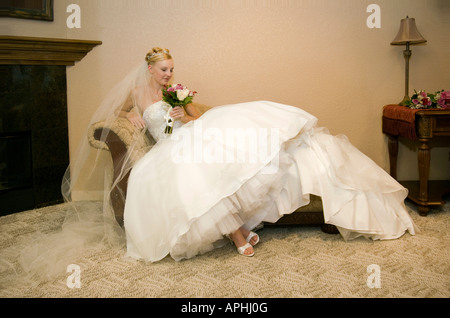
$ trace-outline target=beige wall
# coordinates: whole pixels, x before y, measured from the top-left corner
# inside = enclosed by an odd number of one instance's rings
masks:
[[[68,68],[69,133],[72,154],[78,144],[91,115],[108,90],[134,66],[141,62],[147,51],[154,46],[168,47],[175,58],[175,80],[199,92],[197,101],[211,106],[254,100],[270,100],[300,107],[318,117],[320,125],[328,127],[333,134],[346,134],[353,144],[382,167],[388,171],[387,139],[381,132],[381,114],[383,105],[400,102],[404,94],[404,69],[403,48],[389,45],[398,31],[401,19],[408,15],[415,18],[419,30],[428,41],[427,45],[412,47],[410,88],[431,90],[450,89],[450,8],[450,1],[444,0],[171,0],[56,0],[55,5],[55,22],[49,22],[2,18],[0,24],[3,34],[97,40],[104,41],[76,65]],[[449,150],[450,143],[435,144],[432,154],[431,177],[435,179],[450,178]],[[400,148],[399,179],[418,179],[415,145],[404,142]],[[81,29],[69,29],[66,25],[66,8],[71,2],[81,6]],[[381,28],[369,29],[366,24],[368,4],[379,4],[381,11]]]

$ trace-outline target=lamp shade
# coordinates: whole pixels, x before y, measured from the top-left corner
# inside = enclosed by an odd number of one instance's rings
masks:
[[[408,43],[413,44],[417,44],[426,43],[427,41],[419,32],[416,26],[414,18],[409,18],[408,16],[401,20],[400,30],[395,38],[391,43],[391,45],[404,45]]]

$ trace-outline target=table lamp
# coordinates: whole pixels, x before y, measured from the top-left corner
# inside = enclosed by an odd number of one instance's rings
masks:
[[[416,26],[414,18],[410,18],[407,16],[406,18],[401,20],[400,30],[395,38],[391,43],[391,45],[406,45],[406,48],[403,52],[405,59],[405,95],[403,100],[398,105],[405,105],[406,102],[410,100],[409,93],[409,62],[411,55],[410,45],[420,44],[428,42],[419,32]]]

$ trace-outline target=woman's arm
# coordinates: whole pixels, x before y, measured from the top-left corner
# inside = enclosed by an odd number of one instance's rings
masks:
[[[170,116],[175,119],[179,119],[181,122],[186,123],[190,121],[195,120],[201,116],[201,114],[196,107],[191,104],[189,104],[184,107],[174,107],[170,113]]]
[[[140,129],[144,128],[145,126],[145,122],[139,114],[133,109],[134,107],[131,101],[131,97],[130,99],[129,97],[126,103],[124,103],[123,107],[116,110],[116,115],[119,117],[127,118],[134,126]]]

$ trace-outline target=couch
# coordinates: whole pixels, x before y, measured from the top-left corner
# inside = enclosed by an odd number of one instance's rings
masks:
[[[131,159],[134,163],[145,154],[156,143],[148,132],[144,135],[125,118],[117,118],[113,123],[106,125],[104,121],[97,122],[89,128],[88,137],[91,146],[95,148],[102,149],[110,152],[113,161],[114,177],[120,172],[124,156],[128,146],[138,138],[139,147],[132,155]],[[311,225],[320,226],[323,231],[330,234],[337,234],[338,230],[335,226],[324,223],[322,203],[321,198],[317,196],[311,195],[309,204],[300,208],[292,213],[284,216],[275,224],[264,223],[264,226],[283,225]],[[119,224],[123,225],[123,216],[129,173],[112,189],[110,196],[116,219]],[[197,103],[193,103],[196,108],[203,114],[210,107]],[[105,133],[107,134],[106,142],[100,141],[100,136]]]

